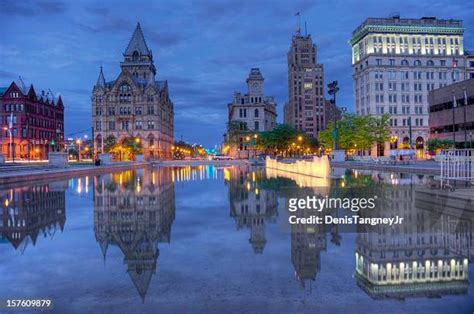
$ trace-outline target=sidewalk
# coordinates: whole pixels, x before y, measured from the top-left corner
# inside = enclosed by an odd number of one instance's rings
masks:
[[[330,161],[331,168],[332,167],[340,168],[357,169],[378,170],[382,171],[393,172],[408,173],[430,175],[440,175],[440,164],[434,161],[414,161],[409,164],[378,164],[371,162],[362,162],[354,161],[336,162]]]
[[[23,182],[40,181],[50,181],[53,179],[69,178],[77,176],[92,175],[145,167],[148,163],[144,162],[122,162],[120,163],[114,163],[110,165],[103,165],[99,166],[89,165],[71,165],[67,168],[59,168],[46,165],[33,165],[29,166],[21,165],[0,165],[0,186],[15,184]]]

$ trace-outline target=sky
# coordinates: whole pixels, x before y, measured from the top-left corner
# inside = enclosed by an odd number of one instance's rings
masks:
[[[288,97],[286,56],[297,25],[296,11],[301,13],[302,30],[306,20],[308,31],[317,46],[317,62],[324,65],[326,83],[337,79],[341,88],[337,103],[353,112],[351,65],[351,48],[348,42],[352,31],[368,17],[388,17],[396,13],[404,17],[416,18],[427,16],[450,19],[463,19],[465,29],[465,48],[474,51],[474,0],[451,0],[447,1],[425,0],[410,1],[396,0],[357,1],[347,0],[285,0],[247,0],[233,1],[217,0],[129,1],[1,0],[0,8],[0,86],[7,86],[20,75],[28,86],[31,82],[37,91],[50,89],[57,95],[61,95],[65,105],[65,137],[75,137],[90,132],[91,118],[91,93],[102,63],[106,80],[113,80],[118,76],[123,55],[138,21],[141,25],[148,47],[152,50],[157,71],[157,80],[168,80],[171,98],[174,104],[175,122],[175,138],[210,147],[222,143],[227,117],[227,106],[235,91],[247,92],[245,80],[251,67],[259,67],[265,79],[264,94],[275,97],[277,102],[277,122],[283,122],[283,107]]]

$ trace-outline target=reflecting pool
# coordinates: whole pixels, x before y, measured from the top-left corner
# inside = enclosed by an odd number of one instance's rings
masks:
[[[54,305],[52,312],[65,313],[220,313],[224,312],[267,313],[343,312],[350,313],[472,313],[474,309],[474,211],[472,187],[460,185],[453,191],[440,190],[435,179],[424,176],[334,169],[329,180],[247,166],[225,167],[203,166],[171,168],[148,168],[39,184],[0,188],[0,298],[51,298]],[[400,216],[405,222],[397,225],[289,225],[290,214],[303,218],[322,214],[312,210],[288,211],[288,199],[310,196],[347,198],[376,197],[378,205],[372,210],[352,213],[343,208],[326,208],[323,214],[338,218],[351,213],[366,218]]]

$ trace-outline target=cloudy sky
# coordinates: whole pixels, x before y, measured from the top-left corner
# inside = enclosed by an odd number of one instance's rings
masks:
[[[326,82],[337,79],[341,86],[340,104],[348,107],[352,111],[352,91],[350,47],[347,43],[353,29],[369,17],[386,17],[398,12],[403,17],[433,16],[465,20],[465,47],[474,51],[474,1],[458,0],[441,1],[431,0],[404,1],[400,0],[369,1],[317,0],[260,1],[256,0],[226,1],[222,0],[124,1],[0,0],[0,86],[6,86],[21,75],[27,84],[33,83],[37,91],[49,88],[63,97],[66,108],[66,135],[74,135],[89,128],[91,117],[91,92],[102,62],[107,81],[115,79],[120,70],[119,63],[137,22],[141,23],[148,46],[152,49],[158,73],[157,80],[169,80],[171,96],[175,106],[175,137],[211,146],[221,142],[227,116],[227,105],[234,91],[245,91],[245,79],[251,67],[259,67],[265,78],[265,93],[276,97],[278,105],[278,123],[283,121],[283,106],[287,97],[287,72],[286,55],[296,24],[295,12],[301,12],[302,21],[307,21],[307,28],[318,47],[318,62],[324,64]]]

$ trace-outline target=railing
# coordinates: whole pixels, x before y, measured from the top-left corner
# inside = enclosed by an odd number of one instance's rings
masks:
[[[451,149],[442,151],[440,159],[441,165],[441,176],[442,186],[445,183],[449,185],[449,180],[455,180],[473,182],[474,180],[474,149]]]

